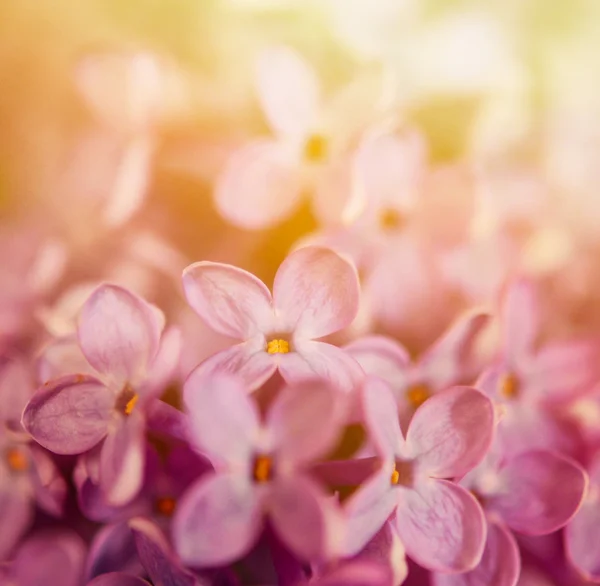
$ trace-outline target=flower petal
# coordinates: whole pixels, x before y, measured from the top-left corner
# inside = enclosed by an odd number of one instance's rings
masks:
[[[456,574],[445,574],[437,573],[433,574],[433,586],[516,586],[519,578],[521,565],[519,549],[515,539],[510,531],[503,524],[488,518],[488,527],[486,543],[482,559],[475,569],[464,573]]]
[[[342,517],[333,500],[308,478],[298,475],[294,477],[280,478],[273,481],[267,505],[269,517],[275,531],[279,537],[292,552],[304,561],[319,561],[328,559],[340,553],[343,535]]]
[[[145,461],[145,420],[139,412],[134,411],[128,416],[123,416],[119,418],[115,429],[110,430],[104,442],[100,456],[100,484],[104,491],[108,502],[113,505],[124,505],[133,499],[142,487]]]
[[[240,379],[224,374],[205,375],[200,369],[195,369],[188,378],[184,387],[184,402],[191,421],[190,430],[199,449],[211,459],[237,465],[242,465],[249,460],[256,444],[259,428],[259,413],[254,403],[248,396],[247,391]]]
[[[409,556],[420,565],[434,571],[451,572],[462,572],[472,569],[479,563],[484,549],[486,534],[485,518],[479,505],[473,496],[463,488],[455,484],[444,480],[433,479],[419,484],[413,489],[405,490],[399,502],[396,517],[396,528]]]
[[[23,413],[22,424],[38,443],[51,451],[61,454],[75,454],[85,452],[94,446],[106,435],[114,404],[114,396],[103,384],[93,377],[82,375],[73,375],[61,378],[38,390],[27,405]]]
[[[102,574],[91,581],[85,586],[150,586],[148,582],[138,577],[132,575],[119,572],[110,572],[112,573]]]
[[[142,570],[136,550],[132,532],[127,521],[102,526],[94,537],[90,546],[86,564],[85,575],[88,580],[107,573],[121,571],[133,574],[141,574]]]
[[[259,98],[264,112],[274,132],[289,137],[298,138],[308,133],[316,122],[320,105],[320,92],[319,83],[312,69],[296,51],[284,46],[275,46],[263,51],[257,62],[256,77]]]
[[[4,477],[0,489],[0,517],[2,520],[2,529],[0,532],[0,560],[5,561],[8,557],[13,549],[27,530],[33,520],[34,514],[34,508],[27,495],[17,490],[15,486],[6,482]],[[2,475],[7,473],[2,469]]]
[[[346,516],[346,534],[343,552],[344,556],[352,556],[357,554],[381,531],[389,517],[393,514],[398,503],[399,494],[391,482],[392,466],[386,466],[375,474],[354,493],[346,503],[344,508]]]
[[[418,408],[408,428],[406,446],[409,455],[418,458],[420,469],[431,476],[442,478],[461,477],[482,460],[490,447],[493,438],[494,426],[494,408],[492,402],[484,395],[475,389],[467,387],[455,387],[432,396]]]
[[[261,340],[252,339],[216,353],[205,360],[195,369],[204,376],[211,376],[223,374],[241,379],[248,392],[255,391],[265,383],[274,373],[277,369],[277,361],[265,351]]]
[[[565,525],[575,514],[579,508],[587,488],[587,476],[582,468],[574,461],[550,452],[542,451],[529,451],[512,458],[502,469],[500,473],[501,491],[489,499],[488,509],[497,512],[508,526],[517,531],[532,535],[540,535],[550,533]]]
[[[473,378],[473,349],[479,335],[489,322],[490,318],[488,314],[477,312],[472,312],[456,321],[450,328],[430,349],[419,361],[419,368],[430,385],[437,390],[443,390],[448,387],[457,384],[464,384],[470,382]]]
[[[189,489],[180,502],[175,514],[172,531],[176,549],[184,564],[198,567],[222,565],[236,561],[249,551],[257,539],[262,528],[262,510],[255,487],[245,478],[238,475],[212,474],[203,478]]]
[[[510,365],[519,364],[521,360],[531,354],[537,337],[539,328],[538,301],[535,289],[532,283],[525,279],[519,279],[512,284],[507,291],[503,301],[501,319],[502,319],[504,343],[503,347]]]
[[[22,431],[20,422],[23,410],[27,402],[35,389],[35,383],[29,365],[21,357],[7,360],[0,365],[0,419],[1,425],[6,426],[13,432]]]
[[[358,363],[341,349],[335,346],[323,342],[309,341],[304,341],[296,344],[296,351],[279,356],[279,371],[287,383],[297,383],[316,378],[321,378],[338,390],[349,393],[357,389],[364,375]]]
[[[292,215],[301,202],[303,182],[298,163],[291,155],[285,145],[271,140],[256,140],[233,153],[218,177],[215,186],[215,204],[219,212],[226,220],[242,228],[254,230],[263,229],[277,224]]]
[[[183,285],[188,303],[212,329],[219,333],[241,340],[245,340],[270,328],[273,322],[273,314],[271,294],[266,285],[251,273],[230,265],[205,261],[192,264],[183,271]]]
[[[97,376],[97,372],[88,362],[82,352],[76,336],[72,335],[56,339],[46,346],[37,363],[38,379],[45,382],[64,376],[76,373],[79,374],[87,374],[91,376]]]
[[[67,485],[56,464],[47,451],[32,443],[29,448],[30,455],[35,463],[31,475],[36,501],[39,507],[49,514],[57,517],[62,516],[64,507],[65,499],[67,495]]]
[[[295,336],[312,339],[326,336],[349,326],[357,314],[359,305],[359,284],[356,270],[352,264],[330,249],[308,246],[291,253],[280,266],[275,277],[273,289],[274,305],[287,330],[295,332]]]
[[[310,582],[314,586],[390,586],[391,582],[391,572],[384,566],[378,564],[360,561],[344,562],[336,569],[326,575]]]
[[[567,555],[570,561],[574,566],[586,579],[594,581],[600,580],[600,542],[598,538],[598,528],[600,524],[600,495],[597,487],[592,487],[580,510],[566,527],[564,535]]]
[[[268,413],[266,426],[273,443],[273,447],[277,452],[278,461],[294,467],[298,465],[309,463],[332,448],[339,437],[343,415],[339,394],[333,389],[318,379],[295,386],[286,388],[279,393]]]
[[[149,366],[146,380],[136,388],[140,399],[145,401],[162,394],[174,375],[178,366],[181,353],[182,341],[181,333],[179,329],[175,327],[170,327],[164,333],[161,338],[159,348],[153,361]]]
[[[78,325],[78,337],[81,348],[88,362],[100,373],[117,384],[136,383],[141,379],[158,351],[161,331],[152,307],[141,298],[121,287],[113,285],[101,285],[90,297],[83,306]]]

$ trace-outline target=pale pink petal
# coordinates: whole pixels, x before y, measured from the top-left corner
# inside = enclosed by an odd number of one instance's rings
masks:
[[[532,353],[539,329],[539,305],[534,285],[526,279],[518,279],[507,290],[503,301],[501,318],[503,328],[504,348],[508,361],[513,365],[518,364]]]
[[[161,332],[152,307],[136,295],[121,287],[114,285],[101,285],[90,297],[84,305],[79,319],[78,332],[79,343],[87,360],[97,371],[116,383],[137,382],[143,375],[158,351]]]
[[[76,337],[77,336],[73,335],[53,340],[45,348],[37,363],[38,379],[45,383],[50,380],[75,373],[80,374],[88,374],[92,376],[97,376],[97,372],[88,362],[82,352]]]
[[[455,384],[465,384],[471,382],[473,371],[473,351],[479,335],[488,324],[490,319],[490,315],[478,312],[468,314],[458,319],[442,337],[433,345],[419,361],[419,368],[425,378],[434,389],[441,390]]]
[[[364,418],[368,432],[381,456],[387,459],[398,454],[405,445],[399,422],[398,407],[390,388],[384,380],[374,376],[370,376],[365,379],[361,391],[361,395]]]
[[[434,571],[453,571],[458,572],[470,570],[478,564],[483,552],[486,535],[486,525],[484,516],[480,506],[472,495],[462,487],[444,480],[433,479],[419,484],[414,489],[404,490],[398,505],[396,517],[396,528],[409,556],[420,565]]]
[[[417,410],[408,428],[406,444],[407,453],[418,459],[419,469],[434,477],[442,478],[461,477],[475,466],[484,458],[492,442],[494,429],[494,408],[492,403],[485,395],[474,389],[467,387],[455,387],[435,395],[423,403]]]
[[[284,145],[270,140],[257,140],[234,152],[217,178],[215,189],[215,204],[220,214],[228,221],[242,228],[256,230],[276,225],[292,215],[301,202],[303,183],[298,163]]]
[[[175,547],[185,565],[197,567],[222,565],[231,563],[245,555],[258,539],[262,526],[262,508],[255,488],[248,479],[236,475],[214,474],[204,478],[190,488],[179,503],[173,521],[172,531]]]
[[[273,482],[267,503],[269,518],[277,535],[291,551],[301,559],[307,561],[316,561],[328,559],[340,553],[344,532],[341,514],[331,498],[309,479],[298,475],[294,477],[280,478]]]
[[[581,395],[593,390],[600,376],[598,365],[600,356],[600,345],[595,341],[573,341],[575,342],[555,343],[545,345],[537,352],[527,373],[529,383],[534,387],[533,392],[542,399],[557,400],[572,400]]]
[[[171,381],[178,367],[182,345],[182,338],[180,330],[175,327],[170,327],[162,335],[158,351],[153,361],[149,366],[146,379],[142,384],[137,387],[137,391],[140,398],[146,400],[161,395],[167,386]]]
[[[353,392],[363,379],[364,374],[357,362],[340,348],[323,342],[309,341],[303,341],[296,344],[296,351],[281,355],[279,359],[279,370],[284,379],[289,383],[298,383],[309,379],[322,378],[335,388],[347,393]]]
[[[346,516],[346,533],[343,554],[347,556],[357,555],[383,527],[388,518],[393,514],[398,503],[399,493],[391,482],[393,469],[391,465],[384,465],[381,471],[375,474],[354,493],[346,503],[344,508]]]
[[[116,423],[116,428],[111,430],[104,441],[100,457],[100,484],[109,503],[115,505],[124,505],[133,499],[138,493],[142,486],[144,473],[145,455],[145,429],[144,420],[140,412],[135,410],[128,416],[121,416]]]
[[[516,586],[519,578],[521,563],[519,550],[515,539],[510,531],[503,524],[488,518],[488,527],[486,543],[482,558],[476,568],[465,573],[455,574],[449,574],[433,573],[433,586]]]
[[[38,443],[51,451],[61,454],[75,454],[85,452],[97,444],[106,434],[114,406],[114,395],[101,383],[92,377],[81,375],[74,375],[61,378],[38,390],[28,404],[23,413],[22,424]]]
[[[279,267],[274,282],[273,291],[274,305],[287,329],[295,332],[295,336],[305,338],[320,338],[338,331],[350,325],[358,312],[359,302],[359,284],[356,269],[352,264],[330,249],[310,246],[293,251]]]
[[[600,581],[600,541],[598,537],[598,528],[600,524],[600,494],[597,487],[592,487],[580,510],[566,527],[564,535],[567,556],[576,569],[586,578],[595,582]]]
[[[400,344],[391,338],[383,336],[371,335],[355,340],[342,348],[353,357],[361,366],[366,374],[375,375],[385,380],[396,393],[407,384],[411,363],[408,351]]]
[[[18,358],[6,360],[0,367],[0,425],[7,426],[12,432],[17,432],[22,429],[20,423],[23,410],[35,389],[35,385],[31,371],[30,365],[24,359]]]
[[[293,138],[299,138],[307,134],[316,122],[320,107],[320,90],[319,83],[312,69],[297,52],[286,46],[276,46],[265,50],[261,53],[257,62],[256,77],[259,98],[264,112],[274,132]]]
[[[496,512],[511,529],[530,535],[540,535],[550,533],[565,525],[575,514],[579,508],[587,489],[588,479],[583,469],[575,462],[562,456],[544,451],[529,451],[521,454],[511,459],[501,471],[499,481],[503,487],[488,500],[487,508]]]
[[[261,341],[249,340],[216,353],[202,362],[196,369],[206,376],[225,374],[238,377],[242,380],[249,393],[261,387],[277,370],[277,359],[266,352]]]
[[[326,455],[328,451],[333,448],[341,430],[342,417],[344,413],[338,392],[317,379],[306,383],[282,389],[268,412],[266,425],[273,447],[277,452],[278,462],[293,466],[309,463],[318,457]]]
[[[222,462],[238,464],[248,461],[256,445],[259,429],[259,414],[255,403],[248,397],[247,392],[240,379],[224,374],[205,375],[197,368],[188,378],[184,387],[184,402],[190,418],[190,430],[197,447],[210,458]]]
[[[246,271],[226,264],[203,261],[188,266],[183,273],[183,285],[188,303],[212,329],[219,333],[235,338],[245,340],[270,328],[273,323],[273,315],[271,293],[261,280]]]

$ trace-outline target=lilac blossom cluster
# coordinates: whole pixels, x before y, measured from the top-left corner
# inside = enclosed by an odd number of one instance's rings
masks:
[[[188,265],[175,288],[184,295],[191,312],[176,318],[169,302],[150,303],[137,287],[125,287],[106,267],[98,268],[101,283],[72,282],[58,295],[49,293],[65,259],[53,241],[39,242],[28,233],[11,235],[0,283],[0,585],[16,586],[385,586],[429,584],[433,586],[503,586],[600,582],[600,437],[597,419],[600,341],[588,335],[551,336],[543,324],[550,314],[539,282],[508,262],[513,256],[485,258],[479,274],[472,268],[478,248],[466,233],[477,206],[456,203],[475,196],[475,174],[461,165],[428,168],[424,137],[416,130],[401,132],[364,120],[334,122],[340,106],[323,104],[313,71],[294,53],[283,47],[264,56],[257,67],[262,103],[274,136],[240,147],[221,170],[215,188],[216,207],[227,221],[251,229],[268,228],[294,213],[309,185],[323,229],[296,245],[278,267],[271,288],[252,273],[231,264],[205,260]],[[80,80],[92,106],[126,134],[122,173],[108,217],[119,225],[141,205],[154,144],[153,124],[158,115],[156,69],[139,55],[128,73],[131,113],[97,91],[99,70],[82,68]],[[433,321],[442,322],[435,289],[444,281],[461,287],[467,301],[438,338],[417,353],[375,325],[398,316],[404,325],[421,294]],[[195,343],[192,310],[208,347],[201,362],[190,365],[188,353]],[[180,260],[155,241],[162,279]],[[110,266],[130,244],[126,229],[111,240]],[[492,247],[501,256],[508,229],[496,233]],[[554,583],[531,577],[538,568]],[[427,314],[419,324],[427,331]]]

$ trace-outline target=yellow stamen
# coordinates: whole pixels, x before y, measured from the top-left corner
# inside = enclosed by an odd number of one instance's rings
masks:
[[[306,161],[313,163],[318,163],[322,162],[326,159],[328,151],[328,144],[325,136],[318,134],[312,134],[306,141],[304,147],[304,157]]]
[[[502,397],[506,399],[513,399],[517,397],[519,393],[519,382],[516,376],[511,373],[507,374],[501,379],[499,392]]]
[[[124,408],[124,414],[126,415],[130,415],[134,408],[139,398],[138,394],[134,394],[132,398],[127,401]]]
[[[272,461],[270,457],[261,455],[256,457],[254,464],[253,477],[256,482],[261,483],[267,482],[271,478],[272,470]]]
[[[10,469],[16,472],[23,472],[27,470],[29,466],[29,460],[25,452],[21,449],[17,447],[9,448],[6,454],[6,460]]]
[[[379,224],[381,228],[386,231],[397,231],[402,227],[404,223],[404,219],[402,215],[398,210],[392,208],[389,208],[382,210],[379,216]]]
[[[173,515],[176,505],[176,500],[172,497],[167,496],[158,498],[155,503],[155,508],[158,513],[164,516],[169,517]]]
[[[396,485],[399,483],[400,479],[400,474],[397,470],[395,465],[394,464],[394,469],[391,475],[391,483],[392,485]]]
[[[427,385],[422,383],[419,383],[412,386],[406,391],[405,395],[408,402],[412,408],[416,409],[428,399],[431,395],[430,389]]]
[[[274,339],[269,341],[267,345],[267,353],[272,354],[280,353],[282,354],[289,353],[290,350],[288,341],[281,339]]]

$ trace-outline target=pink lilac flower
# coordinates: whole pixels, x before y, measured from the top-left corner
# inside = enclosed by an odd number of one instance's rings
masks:
[[[41,445],[58,454],[77,454],[87,451],[103,441],[100,457],[100,482],[111,504],[124,504],[136,495],[141,486],[144,470],[146,414],[156,397],[164,390],[164,385],[176,363],[177,355],[173,351],[171,336],[162,336],[164,318],[161,312],[130,292],[114,285],[103,285],[94,292],[85,304],[81,313],[77,333],[79,348],[88,364],[84,371],[50,381],[37,391],[29,402],[23,414],[23,426]]]
[[[228,372],[242,377],[250,390],[258,389],[277,369],[286,381],[292,382],[307,378],[322,377],[344,391],[351,391],[363,376],[360,366],[344,351],[330,344],[317,340],[347,327],[356,315],[359,303],[359,286],[355,269],[350,263],[331,250],[315,247],[306,247],[291,253],[281,265],[275,277],[272,295],[264,283],[247,271],[228,265],[206,261],[193,264],[184,271],[183,282],[188,302],[210,327],[219,333],[235,338],[241,342],[208,358],[197,369],[203,373]]]
[[[279,46],[265,50],[258,59],[256,73],[259,100],[274,137],[256,139],[233,154],[216,182],[215,201],[218,209],[228,221],[245,228],[258,229],[277,224],[294,213],[306,191],[315,191],[314,205],[317,215],[326,220],[340,220],[352,188],[350,150],[353,140],[361,131],[369,117],[374,117],[383,96],[375,91],[364,92],[364,83],[359,92],[352,90],[342,92],[327,104],[322,97],[319,83],[314,72],[301,56],[288,47]],[[384,89],[379,85],[379,93]]]
[[[525,449],[537,448],[554,450],[576,456],[578,447],[577,432],[567,422],[557,416],[556,411],[563,405],[591,391],[597,382],[599,345],[597,340],[581,339],[540,343],[540,307],[533,284],[526,280],[518,280],[509,288],[503,304],[501,321],[502,335],[500,355],[493,365],[482,374],[477,386],[501,406],[503,424],[498,431],[504,451],[516,453]]]
[[[466,387],[455,387],[437,394],[426,401],[418,408],[404,437],[400,428],[394,396],[384,380],[370,376],[363,387],[363,400],[365,421],[382,460],[381,468],[349,500],[346,507],[347,516],[346,553],[351,555],[359,551],[393,514],[394,526],[409,556],[425,568],[441,571],[465,571],[474,567],[479,561],[483,552],[486,531],[483,513],[475,498],[465,489],[447,479],[463,476],[481,461],[490,446],[494,425],[494,409],[489,399],[474,389]]]
[[[489,321],[489,316],[483,313],[473,312],[460,318],[424,353],[415,361],[411,360],[409,353],[401,344],[388,337],[373,335],[360,338],[345,346],[346,352],[356,359],[367,374],[379,376],[389,384],[397,401],[400,414],[401,425],[404,430],[415,410],[432,395],[454,385],[471,383],[476,373],[475,346],[480,334]]]
[[[206,376],[196,370],[185,383],[184,399],[192,424],[192,441],[200,451],[211,459],[216,470],[206,475],[190,488],[179,503],[173,522],[173,532],[176,548],[184,563],[194,566],[216,566],[234,561],[248,553],[261,534],[266,517],[278,537],[290,551],[303,560],[326,559],[339,549],[341,517],[332,501],[302,469],[318,456],[323,456],[337,439],[340,421],[338,395],[318,381],[283,390],[269,410],[265,422],[261,423],[257,407],[239,380],[222,375]]]
[[[460,484],[475,494],[485,510],[488,527],[486,546],[481,560],[476,568],[467,573],[450,576],[438,574],[434,579],[435,586],[468,586],[474,583],[494,584],[498,586],[514,586],[519,578],[520,568],[519,550],[510,530],[529,535],[547,535],[566,525],[578,511],[587,489],[587,477],[583,469],[571,459],[546,451],[526,451],[514,457],[505,458],[497,454],[490,454],[482,464],[465,476]]]
[[[143,579],[129,574],[118,572],[110,572],[99,576],[87,583],[87,586],[151,586],[150,583]]]
[[[33,520],[35,504],[52,516],[61,516],[67,489],[66,484],[49,454],[39,446],[31,441],[20,425],[20,417],[23,409],[34,388],[30,366],[24,359],[17,358],[5,361],[0,367],[0,515],[3,521],[3,528],[0,532],[0,561],[6,559]]]

